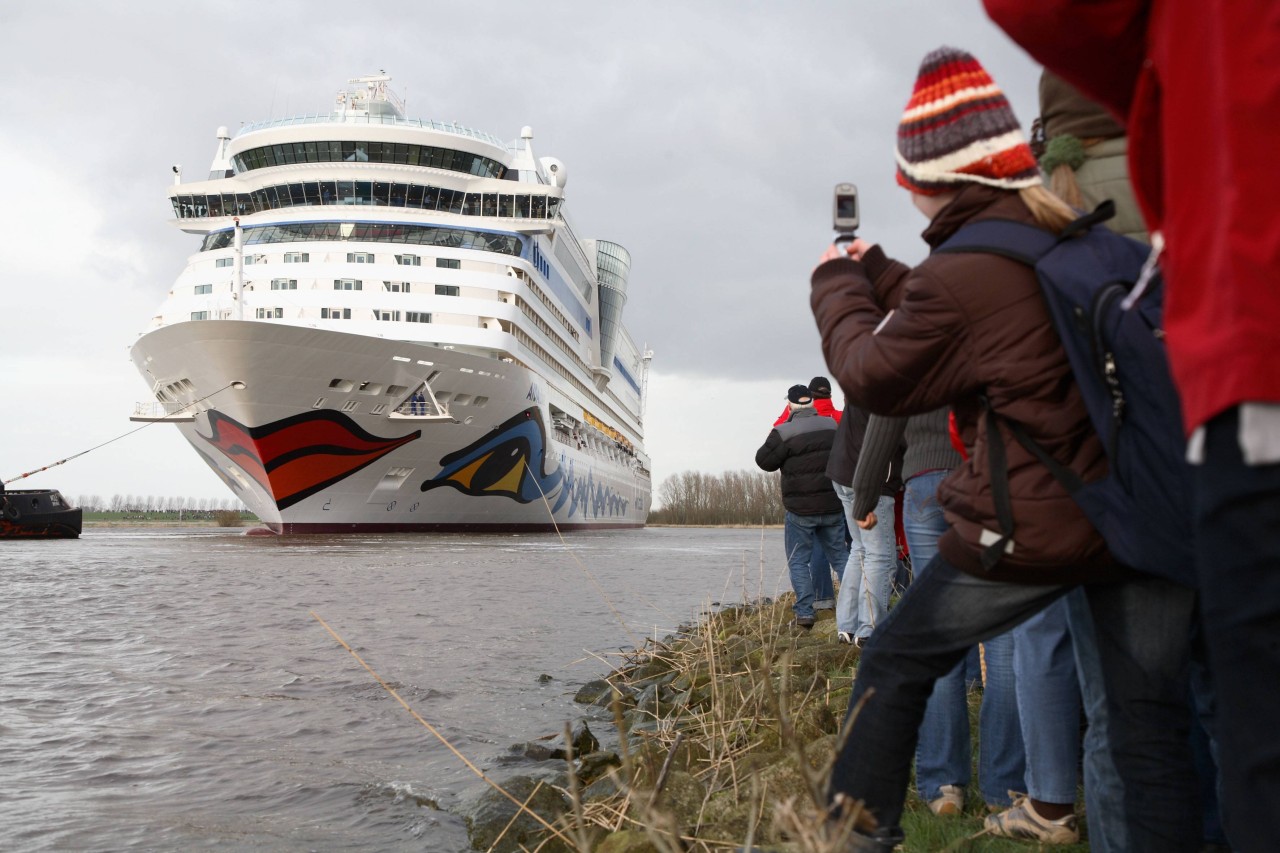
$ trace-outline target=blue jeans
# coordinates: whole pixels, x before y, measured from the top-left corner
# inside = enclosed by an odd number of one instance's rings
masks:
[[[1083,769],[1087,827],[1090,850],[1096,853],[1124,853],[1128,848],[1128,836],[1124,806],[1124,787],[1109,747],[1110,726],[1104,677],[1096,633],[1088,599],[1083,590],[1078,588],[1064,596],[1083,710],[1088,723],[1083,745],[1084,751]]]
[[[967,575],[938,556],[927,565],[863,650],[845,724],[850,730],[832,771],[828,796],[840,793],[864,801],[883,828],[899,825],[917,735],[934,681],[957,667],[973,644],[1007,632],[1066,593],[1070,587],[995,582]],[[1187,698],[1188,624],[1194,608],[1194,594],[1160,578],[1145,579],[1085,588],[1096,627],[1111,717],[1111,747],[1125,785],[1125,809],[1130,822],[1130,851],[1197,851],[1200,843],[1200,817],[1188,744],[1190,710]]]
[[[1193,469],[1195,544],[1204,628],[1216,702],[1216,736],[1221,775],[1221,808],[1227,836],[1233,849],[1247,852],[1280,850],[1280,738],[1276,734],[1277,702],[1280,679],[1280,523],[1280,464],[1247,466],[1238,445],[1239,413],[1234,408],[1206,424],[1205,462]]]
[[[1068,604],[1064,595],[1014,629],[1013,663],[1019,716],[1026,757],[1026,793],[1035,800],[1058,804],[1074,804],[1077,792],[1080,743],[1081,696],[1068,620]]]
[[[987,674],[979,720],[979,790],[987,804],[1010,805],[1009,790],[1020,791],[1024,789],[1025,759],[1019,721],[1013,671],[1013,641],[1010,635],[991,637],[984,646]],[[941,785],[968,786],[972,775],[972,758],[965,670],[963,661],[936,680],[923,715],[916,754],[916,776],[918,795],[927,802],[939,797]],[[948,529],[935,493],[948,471],[930,471],[907,480],[903,511],[904,530],[916,572],[921,572],[937,554],[937,538]]]
[[[894,498],[881,495],[874,509],[877,518],[876,527],[863,531],[852,517],[854,494],[851,488],[834,483],[845,509],[845,517],[852,539],[848,560],[843,573],[836,609],[838,629],[866,639],[887,614],[897,570],[897,551],[894,527],[895,515]]]
[[[833,563],[840,565],[846,562],[848,553],[844,539],[845,531],[842,514],[838,512],[810,515],[801,515],[787,511],[785,516],[784,531],[784,544],[787,553],[790,578],[796,601],[793,609],[797,617],[813,618],[815,595],[810,565],[815,537]]]
[[[815,535],[810,562],[810,571],[815,598],[815,602],[834,602],[835,595],[832,572],[843,573],[844,564],[835,564],[826,554],[819,540]]]

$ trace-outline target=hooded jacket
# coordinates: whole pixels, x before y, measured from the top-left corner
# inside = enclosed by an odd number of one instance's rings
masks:
[[[918,414],[951,405],[969,457],[942,482],[938,495],[950,528],[939,540],[939,550],[950,563],[972,574],[997,580],[1055,583],[1100,579],[1121,573],[1097,531],[1048,469],[1021,446],[1002,423],[998,426],[1006,455],[1014,524],[1013,545],[989,574],[981,568],[980,554],[1000,533],[992,492],[983,395],[1003,418],[1017,421],[1049,454],[1089,482],[1106,474],[1105,454],[1090,420],[1032,269],[1018,262],[990,254],[933,254],[914,269],[889,259],[877,245],[860,262],[841,257],[824,263],[814,271],[811,302],[829,369],[852,403],[875,414],[897,416]],[[935,249],[964,224],[986,218],[1036,223],[1017,193],[971,184],[937,215],[922,236]]]

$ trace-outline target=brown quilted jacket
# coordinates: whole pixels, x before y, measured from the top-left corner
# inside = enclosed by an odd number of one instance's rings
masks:
[[[826,362],[850,403],[882,416],[912,415],[951,405],[969,458],[943,481],[938,492],[950,528],[938,542],[942,556],[959,568],[981,577],[1025,583],[1051,583],[1107,579],[1121,574],[1099,534],[1044,465],[1018,444],[1002,423],[1001,434],[1006,451],[1014,522],[1013,547],[989,573],[980,566],[981,551],[1000,533],[991,486],[983,394],[1002,417],[1016,421],[1055,458],[1090,482],[1107,472],[1103,448],[1092,427],[1032,269],[1020,263],[990,254],[935,254],[913,269],[889,259],[877,245],[859,262],[844,258],[825,262],[814,271],[811,304],[820,331]],[[935,248],[967,222],[991,218],[1035,222],[1017,193],[971,184],[935,218],[922,236]]]

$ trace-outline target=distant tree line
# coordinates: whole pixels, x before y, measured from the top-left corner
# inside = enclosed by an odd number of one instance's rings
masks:
[[[127,495],[115,494],[108,500],[99,495],[81,495],[76,498],[75,504],[86,512],[139,513],[210,514],[220,511],[250,512],[242,502],[232,497],[220,499],[204,498]]]
[[[666,478],[659,488],[660,508],[649,513],[648,522],[655,524],[697,525],[743,525],[782,524],[784,517],[780,486],[780,473],[740,470],[717,475],[700,472],[682,472]]]

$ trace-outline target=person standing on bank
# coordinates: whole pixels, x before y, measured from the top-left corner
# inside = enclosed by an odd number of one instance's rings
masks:
[[[888,455],[883,476],[876,481],[862,484],[868,502],[887,522],[875,529],[860,530],[852,513],[855,502],[854,480],[870,418],[865,411],[847,405],[839,426],[826,471],[841,502],[850,536],[849,560],[844,568],[836,605],[838,642],[860,646],[887,613],[898,565],[894,517],[895,496],[902,487],[903,448],[899,445]]]
[[[820,540],[815,535],[810,560],[810,569],[815,599],[814,610],[835,610],[836,598],[833,578],[843,581],[845,564],[836,564],[824,551]],[[818,415],[833,418],[839,425],[842,417],[842,410],[835,409],[831,399],[830,381],[824,377],[817,376],[808,385],[813,398],[813,406]],[[791,418],[789,402],[772,425],[776,427]],[[846,544],[853,545],[846,529]]]
[[[754,457],[757,465],[765,471],[781,470],[781,486],[785,515],[784,539],[791,582],[796,598],[794,609],[796,626],[809,629],[814,623],[814,590],[809,567],[815,536],[834,565],[843,566],[848,560],[842,506],[825,471],[837,427],[834,419],[818,415],[813,404],[814,399],[807,385],[793,385],[787,395],[791,415],[788,421],[774,427]]]
[[[1126,787],[1132,849],[1198,850],[1199,814],[1188,742],[1185,617],[1195,598],[1134,574],[1116,563],[1096,529],[1046,466],[1012,436],[1005,422],[1017,422],[1048,454],[1087,483],[1106,474],[1107,460],[1031,267],[991,253],[933,254],[914,269],[889,259],[881,248],[857,239],[845,249],[830,247],[812,276],[811,302],[829,368],[852,403],[881,415],[911,415],[951,406],[968,459],[944,479],[936,492],[949,529],[938,539],[938,550],[864,648],[850,701],[847,737],[832,770],[828,794],[837,809],[862,801],[879,825],[875,836],[854,837],[849,850],[889,850],[903,836],[899,825],[919,726],[934,682],[955,667],[973,644],[1006,632],[1083,582],[1093,611],[1110,702],[1126,712],[1112,723],[1112,745]],[[943,47],[926,55],[898,131],[897,179],[930,222],[923,239],[935,248],[969,222],[1005,218],[1060,233],[1077,213],[1042,186],[1037,163],[1001,90],[971,54]],[[1002,535],[993,484],[1007,493],[1015,536]],[[992,483],[991,454],[1003,455],[1008,481]],[[1076,818],[1069,815],[1051,823],[1074,835]]]

